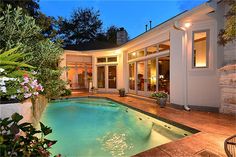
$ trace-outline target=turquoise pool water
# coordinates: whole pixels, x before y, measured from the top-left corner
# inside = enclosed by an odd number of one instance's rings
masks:
[[[58,100],[49,104],[42,116],[41,121],[53,129],[53,133],[47,138],[59,141],[52,147],[51,151],[54,155],[59,153],[67,157],[71,156],[92,157],[96,156],[100,157],[113,156],[131,156],[149,149],[192,134],[191,132],[185,130],[151,117],[108,99],[94,98],[76,98],[78,99]]]

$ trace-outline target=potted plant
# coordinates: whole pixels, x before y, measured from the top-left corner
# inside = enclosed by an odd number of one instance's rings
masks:
[[[118,89],[120,97],[125,97],[125,88],[121,88],[119,89]]]
[[[162,91],[157,91],[159,92],[154,92],[152,95],[152,97],[157,99],[157,103],[159,104],[161,108],[165,107],[168,96],[168,94],[166,92]]]

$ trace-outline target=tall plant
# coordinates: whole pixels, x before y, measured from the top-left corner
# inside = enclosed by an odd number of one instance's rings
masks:
[[[32,66],[37,67],[35,70],[37,72],[36,76],[39,82],[43,84],[44,88],[44,94],[49,98],[56,97],[60,95],[60,89],[64,87],[64,82],[60,78],[61,74],[61,70],[58,66],[60,62],[60,57],[62,53],[61,45],[57,42],[53,42],[48,38],[42,38],[41,29],[40,27],[36,25],[34,18],[27,15],[22,12],[22,9],[18,8],[13,8],[9,5],[2,13],[0,19],[0,49],[7,50],[11,49],[17,45],[21,44],[21,52],[28,55],[23,56],[23,61]]]

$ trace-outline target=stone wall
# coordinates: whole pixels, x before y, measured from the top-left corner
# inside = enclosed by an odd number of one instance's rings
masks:
[[[32,105],[31,101],[29,99],[21,103],[2,104],[0,104],[0,118],[4,118],[9,117],[14,113],[16,112],[24,116],[24,118],[20,121],[23,122],[29,122],[34,124],[36,126],[39,121],[41,116],[48,102],[46,98],[45,97],[40,95],[36,101],[35,110],[34,116],[33,117]]]
[[[221,97],[221,102],[220,111],[221,113],[234,114],[236,115],[236,64],[232,64],[234,65],[227,65],[219,69],[220,76],[219,79],[219,84],[221,88],[220,87]]]

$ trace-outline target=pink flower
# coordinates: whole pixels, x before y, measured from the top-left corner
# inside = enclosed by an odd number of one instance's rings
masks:
[[[24,86],[24,90],[27,91],[29,91],[29,88],[26,86]]]
[[[29,82],[29,78],[27,77],[22,78],[24,79],[24,84]]]
[[[19,133],[18,135],[17,133],[14,138],[14,140],[18,140],[20,137]]]
[[[50,142],[46,145],[49,147],[50,147],[54,144],[51,142]]]
[[[27,98],[31,97],[32,94],[30,93],[24,93],[24,98]]]
[[[40,83],[37,87],[37,91],[43,91],[43,88],[41,84]]]

